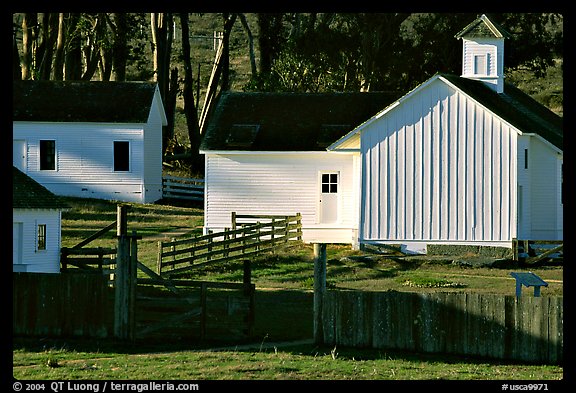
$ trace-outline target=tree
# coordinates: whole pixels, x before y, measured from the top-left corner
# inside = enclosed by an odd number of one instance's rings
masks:
[[[173,38],[173,17],[172,13],[150,13],[153,53],[154,79],[158,84],[159,89],[163,102],[165,111],[168,121],[168,125],[163,128],[163,143],[162,150],[164,154],[168,145],[168,141],[174,137],[174,124],[175,106],[178,89],[177,79],[178,77],[177,68],[170,72],[171,58],[171,53]]]
[[[190,158],[191,167],[197,169],[203,167],[203,161],[199,153],[199,148],[201,140],[198,115],[194,100],[193,87],[193,80],[189,36],[189,20],[188,13],[180,13],[180,17],[182,33],[182,57],[184,69],[183,95],[184,109],[187,125],[191,151],[191,160]]]

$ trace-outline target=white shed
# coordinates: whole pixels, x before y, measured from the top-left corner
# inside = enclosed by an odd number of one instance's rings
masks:
[[[63,201],[48,190],[13,166],[13,272],[60,273],[61,223],[61,213],[67,206]]]
[[[14,81],[13,89],[13,165],[57,195],[96,198],[130,202],[149,203],[162,199],[162,126],[167,123],[157,83],[140,82],[18,81]]]
[[[406,94],[362,93],[303,94],[289,93],[224,93],[220,99],[202,142],[201,151],[206,156],[205,229],[217,230],[230,226],[230,213],[249,214],[303,214],[303,240],[311,242],[402,245],[406,251],[425,252],[427,244],[473,245],[511,248],[513,238],[529,240],[563,240],[563,201],[562,197],[563,129],[562,119],[518,89],[504,82],[503,67],[503,40],[509,34],[483,15],[455,36],[463,41],[462,76],[438,73]]]
[[[285,215],[302,214],[303,240],[309,242],[353,243],[357,239],[359,183],[357,175],[360,163],[358,154],[346,152],[326,152],[326,146],[366,119],[397,97],[384,93],[328,93],[324,94],[278,93],[253,93],[225,92],[220,98],[206,130],[200,150],[205,156],[205,230],[219,231],[231,227],[231,213],[261,215]]]

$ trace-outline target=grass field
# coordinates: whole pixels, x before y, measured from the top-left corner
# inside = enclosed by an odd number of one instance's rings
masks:
[[[234,347],[218,352],[202,349],[206,344],[184,342],[168,343],[142,342],[132,345],[100,340],[62,340],[13,338],[13,376],[18,379],[174,379],[222,380],[251,379],[263,380],[308,379],[338,380],[342,379],[399,380],[413,379],[426,380],[559,380],[563,378],[563,367],[557,366],[518,364],[443,355],[428,355],[394,351],[318,347],[313,344],[279,347],[270,343],[312,338],[313,270],[313,251],[310,245],[295,243],[294,247],[255,259],[252,264],[252,280],[256,285],[256,314],[254,347],[244,349]],[[404,258],[367,254],[342,245],[327,245],[327,286],[333,289],[389,290],[404,291],[465,291],[514,295],[515,283],[509,272],[529,269],[518,265],[507,265],[501,268],[473,267],[458,262],[474,255],[455,258]],[[158,239],[170,239],[173,231],[185,232],[187,236],[202,233],[203,209],[194,206],[146,205],[132,204],[128,214],[128,229],[142,235],[138,252],[140,261],[154,269]],[[108,201],[67,198],[71,209],[63,213],[62,246],[72,246],[116,220],[116,204]],[[242,262],[224,264],[187,275],[192,278],[215,281],[242,281]],[[543,296],[563,295],[563,266],[543,266],[529,268],[550,284],[541,290]],[[106,236],[93,242],[90,246],[115,246],[113,230]]]

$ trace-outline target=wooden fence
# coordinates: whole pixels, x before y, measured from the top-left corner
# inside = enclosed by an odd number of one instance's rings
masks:
[[[250,260],[244,260],[243,281],[230,283],[184,280],[173,280],[162,277],[138,261],[137,242],[141,237],[134,232],[129,236],[127,229],[127,205],[118,205],[118,220],[73,247],[63,249],[61,274],[13,273],[13,335],[18,336],[87,337],[112,337],[123,340],[154,337],[163,339],[182,338],[233,340],[248,338],[252,334],[254,318],[254,298],[255,286],[251,282]],[[117,226],[117,248],[82,248],[109,230]],[[112,276],[105,267],[115,264]],[[106,256],[110,253],[115,253],[115,260]]]
[[[340,291],[328,290],[322,294],[322,312],[320,339],[324,344],[360,347],[401,349],[422,352],[482,356],[494,358],[553,364],[563,363],[563,297],[523,297],[470,293],[416,293],[396,292]]]
[[[211,264],[252,257],[265,252],[274,251],[277,247],[287,245],[291,239],[301,240],[302,236],[301,216],[298,212],[295,216],[239,216],[232,212],[232,223],[233,229],[226,229],[222,232],[212,233],[202,236],[184,239],[158,242],[157,273],[163,276],[168,276]],[[247,218],[255,220],[267,220],[267,222],[261,222],[240,224],[236,221],[238,217]]]
[[[204,201],[204,179],[194,178],[187,178],[171,176],[163,176],[162,180],[163,190],[163,198],[172,199],[178,199],[198,201]]]
[[[12,311],[13,317],[13,336],[71,337],[100,338],[111,337],[113,330],[113,318],[112,309],[114,301],[114,291],[109,287],[107,277],[97,274],[77,274],[13,273],[12,297],[13,305]]]
[[[527,264],[531,264],[548,259],[553,259],[558,260],[563,259],[563,240],[558,240],[554,241],[550,240],[529,240],[513,239],[512,243],[513,255],[513,259],[516,261],[521,261]]]

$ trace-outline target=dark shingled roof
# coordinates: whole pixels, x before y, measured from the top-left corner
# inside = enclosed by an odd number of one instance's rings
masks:
[[[59,197],[54,194],[43,186],[15,167],[13,165],[13,208],[26,209],[26,208],[37,209],[63,209],[68,208],[67,204]]]
[[[200,147],[201,151],[218,150],[280,151],[324,151],[327,146],[370,118],[398,98],[402,94],[385,92],[319,93],[275,93],[253,92],[224,92],[220,97],[209,122]]]
[[[485,15],[481,15],[480,17],[476,19],[455,35],[456,38],[469,37],[485,37],[508,38],[512,35],[507,31],[500,25],[492,21]]]
[[[524,133],[531,133],[539,135],[559,149],[563,151],[563,119],[535,100],[511,84],[505,83],[503,93],[497,93],[482,82],[449,74],[439,74],[486,107],[494,113],[517,128]]]
[[[114,82],[84,81],[13,81],[13,121],[81,122],[147,123],[150,109],[155,91],[156,83],[152,82]]]

